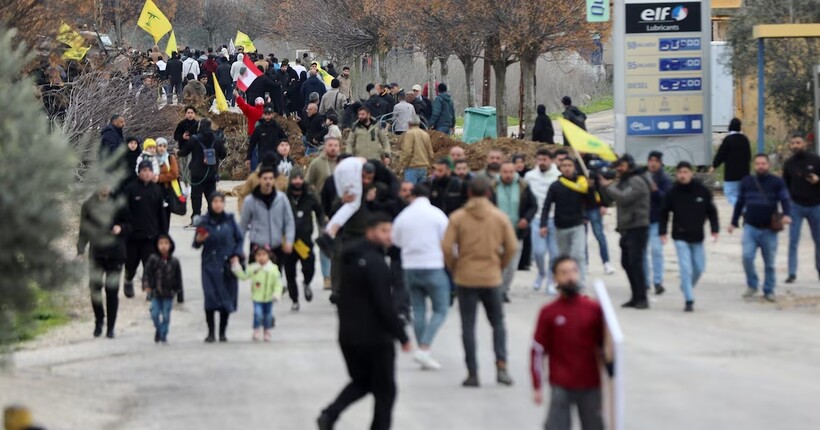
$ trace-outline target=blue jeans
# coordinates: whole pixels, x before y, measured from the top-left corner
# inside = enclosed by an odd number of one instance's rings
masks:
[[[413,325],[417,343],[421,346],[430,346],[437,332],[446,319],[450,302],[450,281],[444,269],[404,269],[405,284],[409,291],[414,317]],[[428,323],[426,316],[426,297],[431,298],[433,314]]]
[[[331,274],[331,260],[322,253],[320,253],[320,261],[321,271],[324,279],[325,278],[330,278]]]
[[[259,153],[258,148],[259,147],[255,148],[251,155],[251,172],[257,171],[256,170],[259,163]]]
[[[254,317],[253,328],[256,329],[262,327],[267,330],[272,328],[273,324],[273,302],[258,302],[254,301]]]
[[[649,238],[646,252],[644,258],[644,271],[646,278],[646,285],[647,289],[654,285],[663,285],[663,279],[664,262],[663,257],[663,245],[658,234],[659,228],[658,222],[649,224]],[[650,258],[651,260],[652,277],[650,279]]]
[[[151,303],[150,312],[153,322],[161,340],[163,341],[167,341],[167,335],[169,330],[170,316],[173,305],[173,298],[153,298]]]
[[[302,142],[305,147],[305,155],[308,156],[312,154],[320,151],[321,147],[322,146],[315,146],[307,140],[306,136],[302,136]]]
[[[792,201],[790,215],[792,222],[789,228],[789,246],[788,263],[789,275],[796,275],[798,263],[798,247],[800,238],[803,219],[807,220],[815,246],[815,267],[820,273],[820,248],[817,246],[820,241],[820,205],[812,206],[803,206],[793,202]]]
[[[693,290],[705,269],[705,255],[703,242],[690,243],[685,241],[675,240],[674,243],[677,253],[679,264],[681,289],[687,302],[694,301]]]
[[[558,247],[556,237],[556,228],[554,222],[554,218],[549,218],[548,223],[548,234],[546,238],[540,236],[540,223],[536,222],[532,223],[531,228],[531,235],[532,251],[538,272],[539,277],[546,280],[549,285],[552,278],[551,267],[555,259],[558,255]],[[549,253],[549,268],[545,261],[546,253]]]
[[[729,204],[734,208],[739,195],[741,181],[724,181],[723,188],[724,194]]]
[[[415,184],[421,183],[425,181],[427,176],[427,169],[423,167],[419,167],[415,168],[405,168],[403,176],[405,181]]]
[[[746,224],[743,228],[742,248],[744,269],[746,274],[748,288],[757,290],[759,286],[759,279],[755,269],[754,261],[757,249],[760,247],[764,262],[765,274],[763,289],[765,294],[773,293],[776,281],[775,276],[775,260],[777,248],[777,233],[769,229],[762,229]]]
[[[451,134],[451,130],[450,127],[446,126],[438,126],[434,127],[434,131],[435,130],[443,133],[449,135]]]
[[[586,210],[586,216],[592,229],[593,234],[599,245],[600,256],[604,264],[608,263],[610,259],[608,251],[608,245],[603,226],[603,219],[600,212],[600,208],[595,208]],[[587,257],[587,264],[588,262],[588,255]]]

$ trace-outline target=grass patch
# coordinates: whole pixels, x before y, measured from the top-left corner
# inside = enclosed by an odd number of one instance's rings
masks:
[[[519,123],[519,119],[516,117],[508,116],[508,126],[517,126]],[[464,117],[457,117],[456,120],[456,127],[463,127],[464,125]]]
[[[55,296],[57,292],[45,292],[37,289],[36,294],[36,303],[35,307],[32,311],[18,315],[15,322],[12,332],[12,342],[23,342],[31,340],[55,328],[68,323],[70,319]]]

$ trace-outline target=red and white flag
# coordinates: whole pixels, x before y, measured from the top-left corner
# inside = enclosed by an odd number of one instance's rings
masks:
[[[237,86],[241,91],[246,92],[248,88],[258,76],[262,75],[262,73],[255,64],[251,61],[250,56],[244,54],[243,63],[244,67],[244,71],[238,78],[236,82]]]

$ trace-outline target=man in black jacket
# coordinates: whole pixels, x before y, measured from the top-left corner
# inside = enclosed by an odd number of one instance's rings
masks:
[[[585,209],[585,203],[589,189],[587,178],[576,173],[576,167],[574,158],[568,157],[562,160],[560,164],[561,175],[558,180],[552,183],[549,187],[543,208],[540,221],[541,225],[540,234],[542,238],[547,238],[549,215],[555,205],[554,216],[555,232],[559,255],[566,255],[577,261],[580,270],[581,284],[585,282],[586,268],[586,233],[584,223]]]
[[[182,79],[183,63],[180,59],[178,52],[173,52],[171,57],[168,61],[166,67],[166,73],[168,77],[168,84],[165,89],[166,91],[167,103],[168,105],[172,104],[172,93],[176,93],[177,97],[177,102],[182,102],[182,88],[183,90]]]
[[[808,221],[815,248],[815,269],[820,273],[820,222],[820,169],[820,156],[807,150],[807,143],[801,134],[793,134],[790,140],[790,148],[794,155],[785,162],[783,170],[783,178],[789,191],[792,202],[790,214],[792,221],[789,231],[789,246],[788,263],[789,275],[785,283],[795,282],[798,263],[798,249],[803,219]]]
[[[537,106],[537,115],[532,132],[532,141],[541,142],[549,144],[554,144],[554,134],[555,134],[551,119],[549,117],[546,113],[546,106],[542,104]]]
[[[313,66],[309,72],[309,78],[302,84],[301,91],[301,95],[305,105],[309,104],[311,102],[309,98],[311,93],[316,92],[319,96],[319,101],[327,90],[324,82],[318,77],[318,73]]]
[[[223,57],[220,57],[218,66],[215,73],[220,86],[228,102],[234,105],[235,101],[233,95],[233,80],[231,74],[231,65],[227,59]]]
[[[110,188],[102,188],[81,205],[80,227],[77,245],[78,256],[83,256],[86,248],[90,243],[89,285],[95,320],[94,338],[102,335],[103,321],[107,318],[107,338],[113,338],[118,308],[119,283],[126,254],[126,239],[130,230],[129,212],[124,205],[115,201],[111,196]],[[105,288],[105,310],[102,301],[102,292]]]
[[[302,269],[305,300],[309,302],[312,301],[313,295],[310,285],[315,273],[315,255],[312,237],[313,233],[313,215],[321,230],[324,226],[324,213],[318,199],[305,185],[304,176],[300,168],[296,167],[291,171],[287,195],[293,212],[295,224],[295,236],[294,251],[289,254],[285,254],[284,263],[289,295],[294,303],[298,303],[298,287],[296,273],[297,263],[301,262]]]
[[[195,106],[188,106],[185,108],[184,119],[177,124],[174,133],[174,138],[177,142],[179,148],[186,146],[190,137],[196,134],[198,130],[199,124],[197,117],[197,112]]]
[[[339,324],[339,341],[351,381],[331,404],[322,411],[317,421],[320,430],[331,430],[340,414],[348,407],[369,393],[375,396],[374,415],[371,430],[387,430],[391,426],[393,406],[396,394],[395,373],[395,343],[397,339],[406,353],[410,351],[409,339],[397,314],[390,293],[390,286],[393,282],[391,271],[386,261],[386,249],[390,246],[391,224],[390,218],[385,215],[375,215],[367,221],[365,239],[349,243],[345,248],[341,261],[343,265],[341,289],[342,293],[338,300]]]
[[[586,126],[585,122],[587,117],[580,109],[572,105],[572,99],[568,96],[564,96],[561,101],[562,105],[564,106],[564,110],[562,114],[563,118],[571,122],[582,129],[586,131]],[[564,135],[564,145],[569,146],[568,136]]]
[[[272,107],[268,106],[264,108],[262,118],[254,130],[253,135],[251,136],[245,163],[247,169],[250,169],[252,155],[257,148],[260,158],[269,152],[276,153],[277,146],[281,141],[289,139],[286,133],[274,120],[274,111]]]
[[[197,134],[191,137],[187,143],[178,150],[178,157],[184,157],[190,155],[189,168],[191,186],[192,222],[187,228],[195,228],[194,222],[201,212],[203,196],[209,196],[216,191],[216,184],[219,178],[219,173],[218,169],[220,161],[227,156],[224,139],[221,134],[215,133],[211,128],[211,122],[207,118],[200,121]]]
[[[167,229],[165,225],[166,221],[166,214],[164,206],[164,193],[159,185],[154,182],[155,177],[151,161],[142,161],[138,167],[139,175],[139,181],[129,185],[124,192],[131,222],[131,230],[126,241],[126,253],[124,295],[131,299],[134,295],[133,280],[140,262],[145,266],[150,256],[154,251],[157,237]]]
[[[109,157],[122,147],[124,142],[123,135],[123,129],[125,124],[125,120],[123,116],[119,114],[113,114],[109,122],[101,131],[101,143],[99,151],[99,159],[104,160]]]
[[[466,192],[466,188],[460,178],[452,174],[449,160],[445,158],[437,161],[434,165],[434,175],[430,182],[430,203],[434,206],[441,210],[449,217],[450,214],[463,206],[467,199]]]
[[[323,142],[324,136],[327,132],[327,129],[324,125],[325,117],[318,113],[318,105],[314,103],[309,103],[306,108],[306,113],[299,124],[300,128],[304,134],[302,140],[306,150],[305,154],[308,155],[318,151]]]
[[[750,141],[745,135],[741,133],[741,121],[737,118],[733,118],[730,122],[728,129],[729,133],[724,139],[714,158],[710,172],[712,172],[721,165],[725,163],[723,190],[728,202],[731,206],[735,205],[738,198],[741,180],[750,174],[750,166],[752,154]]]
[[[664,245],[667,241],[667,229],[670,212],[673,216],[672,225],[672,234],[679,262],[681,288],[685,298],[685,312],[692,312],[694,303],[693,290],[705,268],[704,236],[703,227],[708,218],[710,224],[713,240],[717,241],[719,229],[718,216],[711,191],[698,181],[693,178],[693,167],[689,162],[683,161],[677,165],[676,172],[677,181],[668,192],[660,213],[659,228],[660,239]]]

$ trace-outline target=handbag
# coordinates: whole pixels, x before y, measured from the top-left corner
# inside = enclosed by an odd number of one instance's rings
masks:
[[[777,232],[783,231],[784,229],[783,217],[784,215],[776,209],[774,214],[772,214],[769,227],[772,231]],[[769,200],[765,192],[754,174],[753,179],[758,189],[761,193],[768,205],[770,204]]]
[[[177,196],[175,191],[173,187],[168,187],[170,188],[166,188],[166,201],[168,204],[168,208],[170,212],[176,215],[183,216],[187,213],[187,206],[184,195]]]

